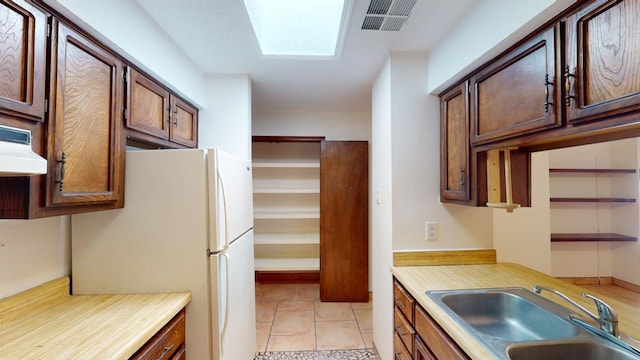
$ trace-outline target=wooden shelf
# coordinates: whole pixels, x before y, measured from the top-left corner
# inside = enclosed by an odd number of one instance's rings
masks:
[[[319,258],[255,258],[254,263],[255,271],[282,271],[303,270],[307,271],[312,270],[318,271],[320,269]]]
[[[611,233],[551,233],[551,242],[586,242],[601,241],[605,242],[624,241],[637,241],[637,237],[628,236],[619,234]]]
[[[254,234],[254,244],[259,245],[295,245],[318,244],[320,243],[319,234]]]
[[[311,189],[293,188],[262,188],[260,189],[254,189],[253,192],[255,194],[320,194],[320,188]]]
[[[321,163],[317,162],[253,162],[253,167],[256,168],[319,168]]]
[[[550,200],[552,202],[571,202],[594,203],[635,203],[637,199],[631,198],[603,198],[581,197],[551,197]]]
[[[266,211],[254,210],[254,219],[319,219],[320,215],[319,211]]]
[[[550,168],[548,173],[574,173],[607,174],[623,174],[636,173],[636,169],[598,169],[586,168],[582,169],[570,168]]]

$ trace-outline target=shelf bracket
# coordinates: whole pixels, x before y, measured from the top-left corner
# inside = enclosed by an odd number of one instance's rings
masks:
[[[485,204],[489,207],[506,209],[510,213],[521,205],[513,202],[512,193],[511,169],[510,152],[517,149],[517,147],[508,147],[506,148],[487,151],[487,170],[488,202]],[[501,197],[500,160],[500,152],[504,152],[504,172],[505,186],[506,202],[502,202]]]

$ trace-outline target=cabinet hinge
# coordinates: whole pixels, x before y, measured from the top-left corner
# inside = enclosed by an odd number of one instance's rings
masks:
[[[44,112],[47,113],[49,112],[49,103],[48,99],[45,99],[45,101]]]
[[[122,115],[124,120],[127,121],[127,110],[128,109],[124,108],[122,110]]]
[[[47,23],[47,38],[50,38],[51,36],[52,26],[51,28],[51,23]]]

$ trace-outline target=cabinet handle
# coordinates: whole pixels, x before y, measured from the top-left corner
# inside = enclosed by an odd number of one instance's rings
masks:
[[[61,192],[63,191],[64,183],[65,172],[66,162],[66,153],[62,152],[61,158],[60,160],[56,160],[56,163],[60,163],[61,164],[60,171],[60,178],[61,179],[53,181],[57,184],[59,184],[59,191]]]
[[[399,351],[395,353],[395,358],[396,360],[400,360],[402,359],[401,355],[403,354]]]
[[[554,105],[552,104],[554,103],[549,101],[549,96],[550,92],[549,89],[549,85],[552,85],[553,87],[553,82],[550,82],[549,79],[549,74],[546,74],[545,77],[545,102],[544,104],[545,108],[545,112],[548,113],[550,105]]]
[[[565,97],[566,107],[571,106],[571,99],[575,99],[575,95],[571,95],[571,87],[572,89],[570,78],[575,78],[575,74],[571,74],[569,66],[565,66],[565,67],[563,75],[565,79]]]
[[[168,121],[167,119],[168,126],[171,126],[172,119],[171,121],[172,115],[171,107],[170,105],[167,109],[168,115]]]
[[[398,334],[401,337],[405,337],[403,336],[407,334],[405,334],[401,332],[402,328],[400,324],[395,324],[395,329]]]
[[[173,123],[174,127],[176,127],[177,129],[178,123],[178,107],[176,107],[174,111],[174,119]]]
[[[172,343],[172,345],[164,347],[164,352],[156,359],[158,360],[162,360],[167,353],[172,349],[174,345]]]
[[[460,170],[460,180],[459,185],[463,190],[465,186],[465,170],[466,169],[462,168]]]

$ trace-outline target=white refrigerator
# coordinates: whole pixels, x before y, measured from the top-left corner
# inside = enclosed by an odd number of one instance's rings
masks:
[[[142,293],[157,292],[192,292],[192,302],[186,307],[186,355],[189,360],[249,360],[254,358],[256,350],[253,233],[252,171],[250,162],[215,149],[170,150],[148,150],[126,151],[125,208],[121,209],[73,215],[71,220],[72,244],[72,294]]]

